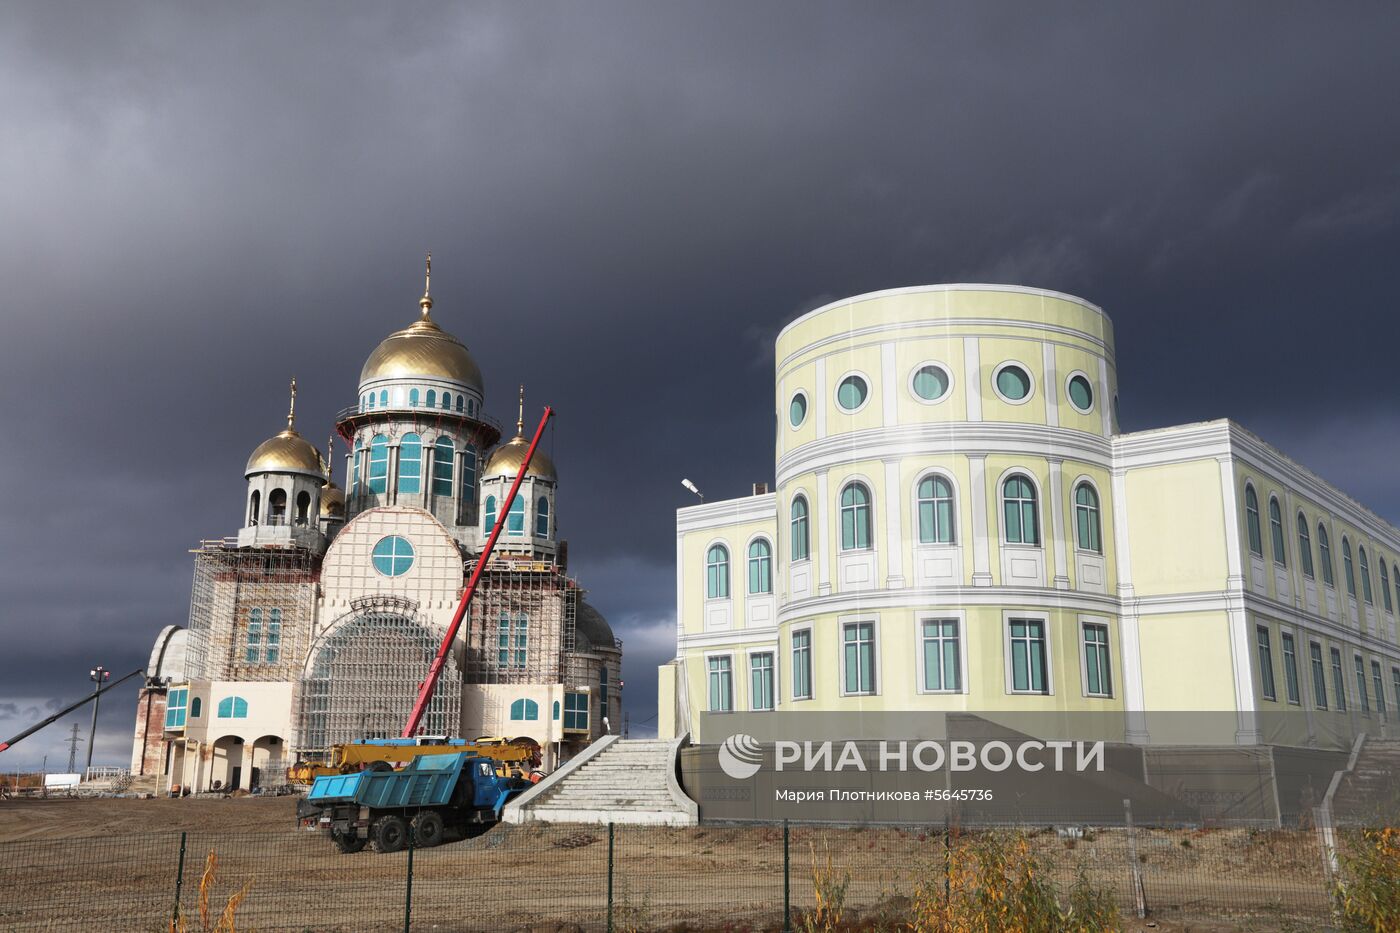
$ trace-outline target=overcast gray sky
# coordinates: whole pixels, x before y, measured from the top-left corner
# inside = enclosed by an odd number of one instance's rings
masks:
[[[1233,416],[1393,521],[1400,517],[1395,267],[1400,238],[1400,8],[1388,3],[891,3],[231,4],[35,3],[0,8],[0,379],[10,416],[0,463],[0,739],[53,703],[86,692],[88,666],[138,667],[162,625],[186,621],[193,544],[237,530],[247,453],[281,424],[287,378],[299,378],[299,427],[319,444],[335,411],[354,402],[359,367],[377,342],[415,315],[423,252],[434,250],[435,318],[469,345],[486,375],[488,410],[506,421],[521,380],[532,404],[555,403],[560,525],[575,570],[625,642],[626,704],[635,723],[655,715],[655,666],[674,652],[673,533],[683,474],[718,499],[772,475],[772,336],[795,314],[836,297],[887,287],[950,281],[1011,282],[1071,291],[1105,307],[1117,326],[1123,424],[1128,430]],[[128,762],[135,690],[105,704],[97,762]],[[3,771],[63,760],[63,722],[0,758]]]

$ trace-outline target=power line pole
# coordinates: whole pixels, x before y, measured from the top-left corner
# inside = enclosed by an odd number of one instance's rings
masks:
[[[91,728],[90,734],[85,773],[91,768],[99,706],[99,697],[97,696],[103,685],[110,678],[110,672],[100,665],[90,670],[90,678],[94,683],[94,692]]]
[[[77,723],[73,723],[71,735],[68,743],[70,746],[70,753],[68,765],[68,773],[74,773],[76,766],[77,745],[83,741],[79,735],[79,727]]]

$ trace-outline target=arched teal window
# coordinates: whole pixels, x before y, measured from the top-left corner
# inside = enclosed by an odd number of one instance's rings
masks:
[[[253,607],[250,611],[246,630],[245,653],[245,662],[250,664],[257,663],[261,660],[261,652],[263,632],[262,627],[262,609]]]
[[[189,709],[189,718],[200,718],[202,711],[202,701],[200,697],[195,697],[190,700]]]
[[[238,719],[247,718],[248,712],[248,704],[244,698],[234,696],[222,699],[217,705],[217,717],[221,719]]]
[[[1277,498],[1271,496],[1269,506],[1271,533],[1271,543],[1274,562],[1282,566],[1286,566],[1286,547],[1280,506]]]
[[[477,470],[477,457],[475,448],[471,445],[465,445],[461,469],[461,494],[464,501],[471,501],[475,499],[475,482]]]
[[[1037,498],[1034,486],[1027,477],[1017,474],[1007,478],[1003,485],[1004,528],[1007,544],[1039,545]]]
[[[409,390],[408,398],[410,407],[418,407],[420,400],[420,393],[418,388],[413,388]]]
[[[371,439],[369,465],[369,488],[372,493],[387,493],[388,455],[387,438],[383,435],[376,435]]]
[[[549,537],[549,504],[547,498],[542,496],[537,500],[535,535],[541,537]]]
[[[364,452],[364,447],[356,447],[353,457],[353,464],[350,482],[352,492],[358,491],[361,480],[362,456]]]
[[[531,721],[538,720],[538,705],[536,701],[524,698],[513,701],[510,708],[510,720],[515,721]]]
[[[376,407],[375,401],[376,401],[374,392],[367,395],[367,409],[372,410]]]
[[[1329,537],[1325,526],[1319,522],[1318,529],[1318,541],[1319,559],[1321,564],[1324,583],[1330,586],[1334,586],[1334,570],[1331,557]]]
[[[1400,612],[1400,566],[1392,565],[1392,576],[1395,582],[1395,590],[1397,602],[1396,609]],[[1397,684],[1397,705],[1400,705],[1400,684]]]
[[[869,490],[859,482],[847,485],[841,492],[841,550],[867,549],[871,547],[872,535],[872,525]]]
[[[927,477],[920,481],[917,490],[918,530],[920,543],[953,543],[955,539],[954,530],[953,495],[951,485],[945,477],[935,475]]]
[[[432,493],[436,496],[450,497],[452,493],[452,483],[455,459],[455,448],[452,440],[446,436],[440,436],[434,446],[433,481]]]
[[[455,410],[459,413],[463,411],[464,407],[464,397],[459,394],[456,398]]]
[[[1351,550],[1348,538],[1344,534],[1342,545],[1342,551],[1344,571],[1344,575],[1347,591],[1350,596],[1355,597],[1356,593],[1354,570]]]
[[[251,495],[250,500],[248,526],[254,526],[260,523],[260,491],[254,490]]]
[[[729,563],[727,550],[723,545],[715,544],[708,549],[706,559],[707,599],[729,598]]]
[[[1246,511],[1249,546],[1251,553],[1262,558],[1262,536],[1260,522],[1259,506],[1257,496],[1252,486],[1247,485],[1245,489]]]
[[[560,701],[554,700],[552,707],[552,716],[553,720],[558,721],[560,717]]]
[[[428,389],[426,393],[426,406],[430,408],[435,408],[437,395],[436,390],[432,389]]]
[[[1081,483],[1075,490],[1075,510],[1078,548],[1102,554],[1099,501],[1096,491],[1087,483]]]
[[[422,447],[420,434],[411,433],[403,436],[399,448],[398,481],[398,492],[412,494],[421,493],[422,459]]]
[[[1305,577],[1314,578],[1314,566],[1309,527],[1306,517],[1300,512],[1297,517],[1297,533],[1300,556],[1300,565]]]
[[[387,390],[380,390],[378,403],[380,408],[387,408],[389,403],[389,394]]]
[[[507,533],[511,535],[522,535],[525,527],[525,499],[518,494],[513,501],[509,510],[507,520]]]
[[[485,501],[483,513],[483,529],[488,532],[493,528],[496,522],[497,501],[495,496],[488,496]]]
[[[280,658],[280,630],[282,614],[281,609],[273,607],[269,612],[269,620],[267,625],[265,657],[267,664],[276,664]]]
[[[748,555],[748,593],[758,595],[772,593],[772,568],[771,547],[766,539],[757,539],[750,544]]]
[[[1378,559],[1380,576],[1380,586],[1382,591],[1384,607],[1387,612],[1393,611],[1393,605],[1389,585],[1389,576],[1383,556]],[[1397,698],[1397,702],[1400,702],[1400,698]]]
[[[804,496],[799,495],[793,498],[791,506],[790,532],[791,544],[791,561],[799,561],[808,559],[809,553],[809,515],[807,502]]]
[[[1364,601],[1369,605],[1373,603],[1373,595],[1367,553],[1363,545],[1358,550],[1361,577]]]
[[[441,397],[441,406],[442,410],[450,410],[452,403],[452,394],[444,391]]]

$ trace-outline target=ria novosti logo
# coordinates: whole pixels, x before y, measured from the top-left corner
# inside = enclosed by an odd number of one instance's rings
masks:
[[[725,740],[720,747],[718,757],[721,768],[726,775],[733,779],[744,780],[752,777],[760,770],[762,758],[762,748],[756,739],[750,735],[738,732]]]

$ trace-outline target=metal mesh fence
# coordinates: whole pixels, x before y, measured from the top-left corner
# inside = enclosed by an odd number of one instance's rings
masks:
[[[940,892],[950,870],[986,839],[986,831],[923,826],[851,828],[711,825],[689,828],[533,824],[499,826],[476,837],[411,852],[342,854],[320,833],[154,833],[0,843],[0,930],[170,930],[177,903],[189,931],[212,930],[231,902],[236,930],[289,931],[431,930],[435,931],[600,930],[780,930],[816,907],[818,890],[839,887],[844,922],[852,929],[911,929],[918,895]],[[1037,858],[1043,875],[1064,898],[1081,875],[1131,919],[1142,907],[1150,918],[1238,925],[1239,929],[1320,929],[1332,925],[1328,870],[1318,834],[1310,830],[1036,827],[996,830]]]

